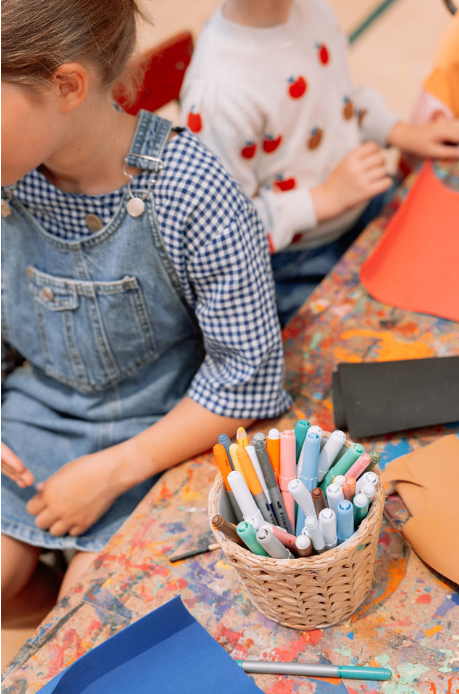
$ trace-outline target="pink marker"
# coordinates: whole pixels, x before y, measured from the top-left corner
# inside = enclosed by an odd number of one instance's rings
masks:
[[[295,500],[288,490],[288,485],[291,480],[296,479],[296,438],[293,430],[286,430],[281,433],[280,440],[280,464],[279,485],[281,492],[288,517],[293,529],[295,526]]]
[[[287,548],[293,552],[297,552],[296,545],[296,537],[289,533],[279,526],[275,526],[271,524],[266,523],[259,527],[268,527],[276,538]]]
[[[346,478],[352,477],[357,480],[364,471],[372,461],[370,455],[363,453],[346,473]]]

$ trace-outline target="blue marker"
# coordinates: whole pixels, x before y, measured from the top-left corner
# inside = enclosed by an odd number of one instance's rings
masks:
[[[353,504],[347,500],[339,501],[337,508],[337,524],[338,544],[340,544],[353,535],[354,531],[354,517]]]
[[[218,437],[218,443],[222,444],[224,447],[226,451],[228,459],[232,469],[233,470],[235,469],[232,460],[230,453],[230,449],[229,448],[231,444],[231,440],[227,434],[220,434]]]
[[[299,462],[299,466],[301,470],[299,479],[310,493],[317,485],[317,474],[320,449],[321,436],[317,433],[309,430],[305,438],[302,453],[302,457]],[[297,535],[301,532],[305,522],[305,512],[298,506],[296,526]]]

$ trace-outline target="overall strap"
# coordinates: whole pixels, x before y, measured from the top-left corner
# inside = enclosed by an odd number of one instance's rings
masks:
[[[163,166],[161,159],[164,148],[168,141],[172,126],[171,122],[160,117],[153,113],[142,110],[139,114],[138,119],[138,123],[131,148],[131,150],[125,158],[126,165],[160,174],[162,170]]]

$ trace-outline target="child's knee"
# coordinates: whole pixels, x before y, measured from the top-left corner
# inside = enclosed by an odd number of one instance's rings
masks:
[[[7,610],[8,602],[17,596],[28,583],[36,568],[41,551],[40,548],[27,545],[13,538],[2,534],[1,539],[1,553],[2,557],[1,568],[1,585],[2,611]]]

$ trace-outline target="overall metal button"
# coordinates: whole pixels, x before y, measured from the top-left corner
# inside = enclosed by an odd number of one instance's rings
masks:
[[[52,302],[53,300],[54,302],[54,294],[51,288],[49,287],[44,287],[42,290],[42,296],[47,300]]]
[[[86,215],[85,222],[90,231],[96,232],[102,229],[104,225],[101,219],[98,215],[90,213],[90,214]]]

